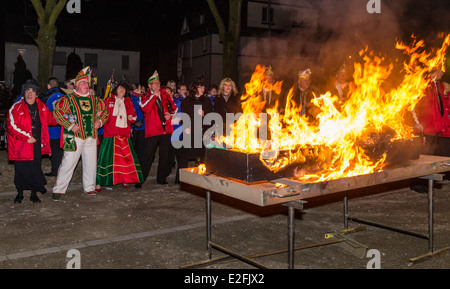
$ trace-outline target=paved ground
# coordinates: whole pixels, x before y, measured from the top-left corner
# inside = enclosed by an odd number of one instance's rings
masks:
[[[201,189],[186,185],[173,185],[174,172],[169,178],[169,185],[155,185],[155,166],[142,189],[116,187],[104,188],[96,197],[82,195],[80,168],[79,165],[68,192],[58,203],[50,199],[54,178],[48,178],[49,193],[40,196],[42,203],[34,204],[29,201],[29,193],[25,192],[25,199],[22,204],[12,204],[15,194],[12,182],[13,166],[7,162],[4,151],[0,151],[1,188],[0,193],[0,268],[44,268],[61,269],[73,264],[79,264],[81,268],[175,269],[206,259],[205,212],[205,192]],[[421,239],[368,226],[367,229],[347,236],[367,248],[351,247],[348,242],[296,251],[295,256],[295,269],[312,268],[318,269],[339,268],[365,269],[368,264],[374,264],[378,252],[380,268],[391,269],[415,268],[438,269],[450,269],[450,253],[409,267],[408,260],[428,252],[428,241]],[[287,249],[287,208],[283,206],[258,207],[213,193],[212,198],[213,241],[235,251],[248,255]],[[400,182],[386,186],[355,191],[350,194],[350,214],[405,228],[427,234],[427,196],[410,191],[408,182]],[[343,229],[342,195],[335,195],[309,200],[303,212],[297,211],[295,222],[295,246],[326,242],[325,234]],[[450,185],[445,183],[438,186],[435,192],[435,249],[450,247]],[[256,260],[272,268],[287,269],[287,253],[256,258]],[[254,268],[241,262],[229,262],[207,266],[203,268],[238,269]],[[49,159],[43,159],[44,172],[48,171]],[[365,256],[366,249],[375,249],[375,255]],[[213,251],[213,257],[223,256],[221,252]],[[67,256],[71,249],[80,254]],[[360,226],[351,222],[350,226]]]

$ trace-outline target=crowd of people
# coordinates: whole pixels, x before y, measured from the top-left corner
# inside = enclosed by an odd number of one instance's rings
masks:
[[[110,95],[105,98],[94,94],[91,69],[87,66],[71,81],[66,82],[65,89],[59,88],[59,81],[53,77],[49,79],[46,93],[41,95],[41,86],[36,80],[27,80],[22,87],[22,93],[15,101],[8,113],[7,124],[8,156],[10,161],[14,161],[14,183],[18,193],[13,203],[22,203],[24,190],[31,190],[30,201],[40,203],[37,192],[46,193],[46,177],[56,177],[51,200],[58,201],[66,192],[81,156],[82,170],[83,190],[86,195],[96,195],[105,186],[120,185],[128,189],[132,184],[139,190],[148,177],[158,149],[156,184],[166,185],[168,176],[176,169],[175,184],[179,183],[179,169],[188,167],[190,161],[197,165],[204,161],[206,145],[194,135],[203,135],[212,124],[206,125],[202,120],[211,112],[217,113],[225,120],[226,114],[242,112],[241,98],[235,83],[231,78],[224,78],[218,85],[212,84],[208,87],[200,80],[188,85],[170,80],[163,87],[157,70],[150,76],[146,85],[124,81],[116,83]],[[441,69],[436,69],[429,76],[432,80],[424,98],[413,112],[416,128],[426,135],[433,154],[450,156],[449,144],[450,138],[450,89],[439,81],[443,73]],[[316,109],[310,100],[321,93],[311,82],[312,69],[298,71],[290,105],[301,107],[301,113],[314,120]],[[276,106],[282,115],[286,103],[286,96],[271,89],[276,80],[270,65],[265,72],[265,83],[260,96],[265,109]],[[341,66],[328,90],[338,96],[341,103],[346,99],[349,85],[346,67]],[[41,165],[44,154],[51,155],[51,171],[44,174]],[[182,147],[174,146],[175,141],[187,140]],[[183,122],[182,113],[190,119],[191,123]],[[195,120],[202,125],[191,125]]]
[[[175,183],[179,183],[178,169],[188,167],[190,160],[197,164],[204,159],[205,149],[203,143],[179,148],[173,147],[172,142],[194,134],[196,127],[184,127],[180,115],[182,113],[202,119],[210,112],[216,110],[224,114],[228,112],[237,112],[240,108],[236,85],[233,80],[227,78],[222,81],[219,87],[213,85],[206,91],[205,83],[198,81],[189,85],[169,80],[163,87],[157,71],[149,78],[145,86],[138,83],[129,83],[125,80],[115,83],[110,95],[102,97],[95,94],[90,67],[85,67],[72,81],[66,81],[64,88],[60,88],[58,80],[54,77],[49,79],[46,93],[42,95],[40,84],[31,78],[22,87],[22,93],[16,99],[8,114],[7,125],[8,154],[9,160],[14,162],[15,174],[14,182],[17,192],[14,203],[22,203],[24,190],[31,190],[30,200],[35,203],[41,202],[36,192],[46,193],[46,177],[56,177],[51,199],[57,202],[66,192],[81,156],[82,162],[82,178],[84,194],[93,196],[102,191],[102,187],[118,185],[128,188],[133,185],[139,190],[148,177],[157,151],[158,155],[156,183],[162,185],[168,184],[167,178],[175,167],[177,171]],[[44,173],[42,169],[42,155],[50,155],[51,167],[49,172]],[[206,126],[199,128],[202,134]]]

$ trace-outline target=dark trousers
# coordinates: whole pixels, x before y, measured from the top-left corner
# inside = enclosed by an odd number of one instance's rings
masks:
[[[140,165],[141,164],[142,164],[144,158],[145,142],[145,130],[133,130],[131,137],[131,140],[137,156]]]
[[[52,153],[51,160],[51,174],[56,175],[61,164],[64,152],[60,146],[60,139],[50,139],[51,153]]]
[[[165,182],[168,175],[169,170],[168,159],[168,155],[170,143],[170,134],[162,134],[164,135],[159,135],[145,138],[145,147],[143,157],[143,162],[141,163],[141,167],[143,175],[145,181],[148,176],[155,156],[156,148],[159,148],[159,154],[157,174],[157,183]]]

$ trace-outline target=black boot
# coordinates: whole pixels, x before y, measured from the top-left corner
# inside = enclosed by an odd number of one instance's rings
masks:
[[[31,201],[34,203],[40,203],[41,201],[37,196],[36,191],[32,191],[31,193],[30,200]]]
[[[23,196],[23,192],[18,192],[18,193],[14,201],[15,204],[21,203],[24,197]]]

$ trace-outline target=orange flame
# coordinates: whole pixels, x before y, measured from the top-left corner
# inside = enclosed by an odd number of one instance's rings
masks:
[[[304,163],[309,156],[315,158],[315,167],[313,171],[300,171],[296,177],[303,181],[316,182],[371,173],[382,170],[385,165],[386,155],[374,160],[369,157],[359,143],[363,140],[369,140],[371,135],[383,132],[387,127],[394,132],[391,140],[414,138],[413,128],[403,123],[404,117],[407,112],[412,110],[422,97],[429,82],[426,75],[437,67],[443,69],[446,51],[450,43],[450,35],[447,35],[441,48],[433,53],[426,51],[424,43],[413,38],[414,42],[410,46],[400,43],[396,43],[396,48],[401,50],[409,59],[403,63],[403,78],[397,87],[386,92],[382,88],[393,72],[394,65],[383,57],[375,56],[365,48],[359,53],[364,63],[354,63],[353,83],[348,101],[340,104],[338,98],[329,92],[315,97],[312,101],[319,111],[317,119],[313,122],[300,114],[301,108],[292,105],[291,101],[293,89],[285,96],[287,100],[284,115],[277,115],[277,107],[266,110],[270,120],[268,124],[271,140],[265,140],[258,137],[258,130],[261,125],[260,113],[265,105],[260,96],[263,88],[265,67],[258,65],[250,80],[246,85],[246,94],[241,97],[243,114],[232,127],[232,134],[227,136],[223,140],[226,144],[236,150],[248,153],[260,153],[260,159],[269,168],[275,172],[293,163]],[[279,95],[281,89],[281,81],[273,85]],[[282,150],[288,153],[279,154]]]

